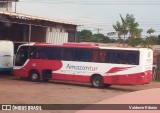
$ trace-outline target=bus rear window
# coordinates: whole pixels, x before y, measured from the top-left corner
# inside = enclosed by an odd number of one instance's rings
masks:
[[[123,64],[140,65],[139,64],[139,51],[135,51],[123,50],[107,50],[106,57],[106,62],[108,63]]]

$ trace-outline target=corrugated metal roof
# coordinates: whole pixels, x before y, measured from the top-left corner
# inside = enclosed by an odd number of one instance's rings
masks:
[[[0,0],[0,2],[18,2],[20,0]]]
[[[79,26],[77,24],[73,24],[73,23],[60,20],[54,19],[52,19],[41,17],[30,15],[19,13],[12,12],[0,11],[0,14],[12,16],[14,16],[22,18],[32,19],[41,20],[45,21],[58,23],[70,25]]]

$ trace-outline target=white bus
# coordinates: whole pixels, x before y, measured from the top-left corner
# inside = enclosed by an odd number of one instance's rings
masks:
[[[109,86],[113,84],[142,84],[149,83],[152,79],[152,73],[153,51],[148,48],[134,48],[112,47],[102,47],[95,44],[89,43],[66,43],[62,45],[58,45],[43,43],[35,43],[33,44],[24,44],[20,46],[17,52],[16,57],[14,69],[14,74],[21,77],[28,77],[33,81],[37,81],[41,79],[46,81],[50,79],[67,81],[82,82],[91,83],[93,87],[101,87],[105,85]]]
[[[0,40],[0,72],[8,71],[12,71],[13,67],[13,63],[14,51],[14,47],[13,42],[4,40]]]

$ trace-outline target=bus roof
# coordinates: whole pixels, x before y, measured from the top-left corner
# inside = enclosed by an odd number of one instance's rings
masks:
[[[59,44],[45,43],[37,43],[23,44],[25,46],[41,46],[54,47],[59,47],[72,48],[99,48],[99,45],[95,43],[90,43],[84,42],[80,43],[70,42],[69,43],[65,43],[61,45]]]
[[[139,50],[150,49],[148,48],[143,48],[129,47],[123,47],[117,46],[119,47],[113,46],[101,46],[96,43],[80,42],[82,43],[71,42],[67,42],[69,43],[65,43],[61,45],[49,43],[36,43],[24,44],[21,45],[25,46],[41,46],[54,47],[58,47],[73,48],[90,48],[97,49],[95,48],[100,49],[113,49],[118,50],[116,49],[121,50],[136,50],[134,51]]]

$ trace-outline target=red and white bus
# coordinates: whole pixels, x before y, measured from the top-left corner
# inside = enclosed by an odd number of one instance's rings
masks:
[[[141,84],[149,83],[152,79],[153,51],[148,48],[142,48],[108,47],[102,47],[92,43],[65,43],[62,45],[58,45],[43,43],[34,43],[30,44],[24,44],[19,47],[16,54],[14,70],[13,71],[15,75],[22,77],[28,77],[32,81],[36,81],[40,80],[48,81],[49,79],[67,81],[82,82],[87,83],[91,83],[93,87],[101,87],[105,85],[108,86],[115,84],[126,84],[130,85]]]

